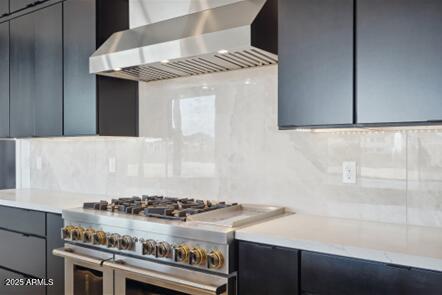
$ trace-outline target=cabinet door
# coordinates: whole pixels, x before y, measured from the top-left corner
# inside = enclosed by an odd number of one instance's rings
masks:
[[[33,81],[35,69],[34,52],[34,18],[32,14],[14,19],[10,23],[10,133],[11,137],[23,137],[32,136],[34,132],[33,91]]]
[[[442,289],[442,273],[405,267],[388,265],[381,263],[317,253],[301,251],[301,281],[302,291],[306,293],[316,294],[339,295],[351,295],[355,294],[364,295],[378,294],[380,295],[397,294],[410,295],[419,294],[434,295],[439,294]]]
[[[56,295],[64,293],[64,259],[60,257],[57,257],[52,254],[52,250],[54,249],[63,247],[64,243],[60,236],[60,230],[63,226],[63,220],[61,215],[47,213],[47,251],[46,255],[47,259],[47,277],[54,280],[54,284],[52,286],[48,286],[47,291],[47,295]]]
[[[59,4],[40,10],[34,13],[35,20],[34,49],[35,73],[33,87],[34,92],[35,116],[35,136],[62,136],[63,112],[63,64],[62,9],[62,4]]]
[[[289,294],[294,295],[298,294],[298,251],[294,250],[240,241],[239,243],[238,264],[238,286],[239,294],[244,295],[264,295]]]
[[[23,9],[27,7],[32,5],[34,3],[38,1],[36,0],[10,0],[10,8],[11,12],[12,12]]]
[[[89,74],[89,58],[94,52],[96,48],[96,0],[69,0],[64,3],[64,93],[64,135],[87,135],[96,134],[97,130],[96,105],[96,76]]]
[[[0,72],[0,137],[9,137],[9,70],[4,70]],[[0,24],[0,69],[9,69],[9,22],[5,22]]]
[[[279,30],[278,34],[279,74],[278,78],[279,90],[278,99],[279,103],[278,122],[281,127],[322,125],[353,124],[353,0],[279,0]]]
[[[397,0],[393,1],[377,0],[358,0],[357,10],[357,123],[408,122],[442,120],[442,54],[442,0]]]
[[[11,21],[11,50],[11,58],[10,73],[11,85],[10,94],[11,136],[16,137],[43,136],[57,136],[62,135],[62,106],[63,102],[62,89],[62,15],[61,3],[15,19]]]
[[[9,0],[0,0],[0,17],[4,16],[5,15],[9,14]]]

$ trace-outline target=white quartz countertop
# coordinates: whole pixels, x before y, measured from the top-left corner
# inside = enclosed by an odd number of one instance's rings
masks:
[[[392,224],[346,219],[297,214],[291,215],[241,229],[236,232],[236,239],[272,245],[350,257],[433,270],[442,271],[442,228],[437,228]]]
[[[83,202],[97,201],[110,199],[104,195],[100,195],[76,193],[57,191],[52,191],[33,189],[13,189],[11,190],[0,190],[0,205],[32,210],[54,213],[61,214],[63,209],[82,207]]]

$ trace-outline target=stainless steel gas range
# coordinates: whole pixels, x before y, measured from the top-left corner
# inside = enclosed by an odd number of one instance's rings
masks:
[[[65,294],[130,294],[236,294],[236,273],[234,233],[236,229],[284,214],[284,208],[267,206],[231,204],[190,199],[182,199],[157,196],[144,196],[114,199],[110,202],[103,201],[84,204],[83,208],[63,210],[64,226],[61,233],[65,243],[64,248],[53,250],[54,255],[65,257]]]

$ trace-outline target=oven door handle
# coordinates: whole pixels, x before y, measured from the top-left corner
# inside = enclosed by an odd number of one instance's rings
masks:
[[[145,278],[147,278],[150,284],[172,289],[186,293],[198,295],[211,295],[226,294],[226,282],[218,286],[205,284],[200,283],[181,278],[176,277],[163,273],[159,272],[135,267],[125,264],[121,262],[115,262],[105,261],[104,265],[115,270],[127,272],[143,276]]]
[[[58,256],[64,258],[72,259],[96,265],[103,265],[103,261],[104,260],[95,258],[88,256],[82,255],[75,253],[72,249],[66,248],[58,248],[60,249],[55,249],[52,251],[53,255]]]

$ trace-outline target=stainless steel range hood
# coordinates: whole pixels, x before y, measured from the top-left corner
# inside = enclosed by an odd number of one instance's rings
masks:
[[[150,24],[113,34],[90,58],[90,73],[139,81],[151,81],[211,73],[268,65],[277,63],[277,0],[228,0],[227,4],[198,12]]]

